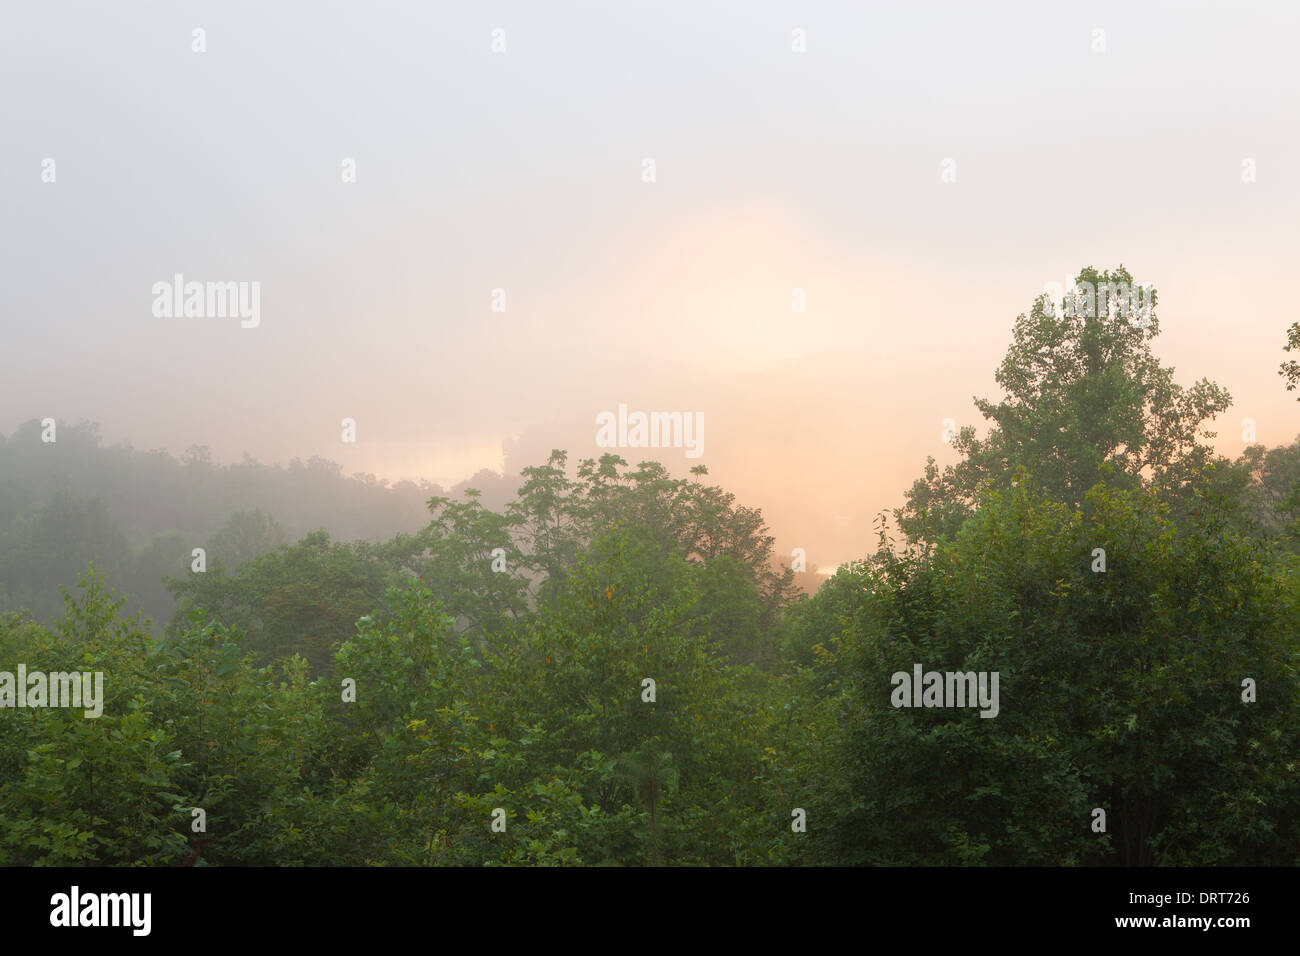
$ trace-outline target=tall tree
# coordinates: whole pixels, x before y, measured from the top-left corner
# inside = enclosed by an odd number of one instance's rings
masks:
[[[1012,343],[994,378],[1006,393],[1000,402],[977,398],[975,405],[992,426],[987,437],[979,439],[973,426],[963,427],[953,441],[964,460],[940,471],[930,458],[924,476],[915,482],[896,518],[910,541],[932,541],[951,536],[967,517],[981,487],[1008,488],[1016,467],[1023,466],[1057,500],[1076,508],[1082,505],[1087,490],[1107,474],[1110,484],[1130,488],[1152,483],[1175,495],[1215,457],[1202,439],[1215,437],[1204,426],[1232,404],[1227,391],[1203,378],[1186,389],[1173,381],[1173,369],[1160,364],[1150,347],[1160,328],[1153,288],[1142,310],[1116,308],[1117,293],[1138,288],[1123,266],[1104,272],[1085,267],[1060,308],[1045,294],[1038,297],[1029,313],[1016,317]]]

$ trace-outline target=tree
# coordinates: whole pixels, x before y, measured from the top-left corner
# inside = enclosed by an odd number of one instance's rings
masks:
[[[1152,484],[1175,496],[1216,457],[1200,439],[1215,436],[1203,426],[1231,405],[1229,393],[1204,378],[1186,389],[1173,382],[1173,369],[1161,366],[1149,346],[1160,330],[1152,289],[1149,309],[1139,318],[1116,313],[1114,296],[1069,298],[1061,310],[1042,294],[1029,313],[1016,317],[1012,343],[995,377],[1006,393],[999,403],[977,398],[976,407],[993,424],[987,437],[978,439],[973,425],[961,428],[953,443],[965,460],[940,472],[931,458],[923,475],[908,492],[906,504],[894,514],[910,542],[930,542],[953,536],[985,486],[1006,490],[1017,467],[1022,466],[1057,500],[1081,508],[1086,491],[1104,477],[1111,486],[1133,488]],[[1122,267],[1104,273],[1087,267],[1076,277],[1077,289],[1135,289],[1131,275]]]
[[[266,553],[282,547],[288,543],[283,527],[259,509],[234,513],[228,520],[225,525],[210,537],[207,544],[208,558],[218,560],[231,572],[237,571],[244,563]]]
[[[47,620],[56,616],[63,605],[59,589],[75,587],[81,572],[93,561],[99,569],[118,585],[131,571],[131,555],[126,537],[111,517],[104,501],[98,497],[83,499],[65,486],[54,489],[43,504],[16,520],[0,543],[0,580],[8,584],[10,607],[27,606],[38,618]]]
[[[93,566],[80,579],[78,596],[65,592],[65,614],[49,628],[11,615],[0,619],[0,661],[24,661],[31,672],[98,672],[104,675],[100,717],[86,718],[82,709],[40,707],[4,712],[5,731],[0,740],[0,865],[77,865],[166,864],[179,859],[185,847],[177,784],[186,767],[170,729],[154,721],[147,709],[137,706],[136,696],[148,681],[153,641],[138,621],[121,616],[123,601],[109,592]]]
[[[1235,463],[1232,478],[1237,487],[1231,491],[1243,501],[1244,520],[1240,523],[1243,532],[1264,540],[1276,547],[1294,552],[1300,547],[1300,436],[1290,444],[1269,449],[1261,445],[1250,445]]]
[[[1279,372],[1285,379],[1287,391],[1295,390],[1300,383],[1300,363],[1293,359],[1282,362]],[[1283,349],[1288,352],[1295,350],[1300,351],[1300,322],[1292,324],[1288,330],[1288,343]],[[1300,401],[1299,395],[1296,401]]]
[[[168,586],[180,601],[171,626],[173,631],[186,625],[195,610],[204,610],[211,621],[224,625],[263,663],[297,654],[303,656],[317,675],[327,669],[334,646],[352,636],[358,619],[367,613],[384,614],[387,589],[411,576],[403,570],[419,547],[411,536],[401,536],[386,544],[332,542],[323,528],[288,546],[246,561],[233,576],[227,574],[219,558],[206,571],[168,580]]]
[[[951,541],[941,541],[929,552],[881,557],[870,566],[866,599],[842,635],[841,667],[851,673],[835,706],[840,729],[817,812],[835,821],[816,838],[829,861],[842,863],[993,864],[1290,865],[1295,860],[1300,672],[1296,666],[1297,585],[1294,566],[1281,575],[1266,551],[1207,509],[1194,527],[1171,522],[1167,506],[1150,490],[1093,486],[1082,510],[1057,501],[1021,469],[1011,490],[983,492],[977,512]],[[919,663],[925,670],[999,673],[1000,712],[990,720],[970,708],[896,708],[890,697],[890,675]],[[1270,688],[1269,700],[1242,701],[1244,678]],[[1093,807],[1106,808],[1110,825],[1104,837],[1089,830]],[[1094,571],[1095,548],[1106,549],[1106,571]]]
[[[705,620],[699,614],[701,568],[663,550],[651,531],[634,525],[603,535],[586,548],[555,599],[508,639],[493,643],[483,665],[491,690],[483,696],[489,726],[496,727],[491,749],[496,770],[491,779],[515,794],[520,817],[536,824],[524,833],[552,853],[570,846],[587,863],[647,864],[736,861],[730,837],[754,809],[752,773],[758,762],[750,698],[742,692],[738,675],[710,649]],[[565,834],[556,845],[547,829],[559,818]],[[655,700],[648,702],[646,679],[655,680]],[[533,799],[545,804],[532,822]]]
[[[480,640],[485,633],[498,633],[526,610],[527,579],[523,575],[525,561],[511,533],[511,518],[481,506],[477,489],[466,489],[464,503],[436,496],[428,502],[432,517],[428,525],[412,539],[414,553],[408,566],[455,617]]]

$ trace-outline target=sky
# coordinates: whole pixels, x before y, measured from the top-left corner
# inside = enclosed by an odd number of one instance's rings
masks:
[[[1218,423],[1220,452],[1239,454],[1245,417],[1268,446],[1300,434],[1300,409],[1278,376],[1300,250],[1300,60],[1294,54],[1300,6],[1275,3],[815,3],[809,2],[431,3],[243,2],[110,4],[6,1],[0,16],[0,433],[32,418],[98,421],[105,441],[173,452],[207,444],[217,462],[329,457],[353,472],[454,484],[484,468],[514,474],[560,447],[574,460],[614,449],[633,461],[654,457],[680,475],[699,463],[741,502],[764,509],[782,555],[799,546],[823,570],[874,550],[873,516],[897,505],[930,456],[951,463],[941,423],[982,424],[973,397],[1001,397],[992,375],[1011,341],[1012,322],[1048,284],[1121,264],[1160,291],[1158,354],[1185,386],[1205,376],[1229,389],[1235,405]],[[620,406],[703,416],[703,450],[599,448],[596,417]],[[257,324],[233,315],[168,315],[156,289],[182,281],[257,284]],[[356,421],[356,442],[343,441],[342,419]]]

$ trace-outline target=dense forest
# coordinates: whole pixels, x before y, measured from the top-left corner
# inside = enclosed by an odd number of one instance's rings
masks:
[[[559,449],[512,480],[449,489],[344,477],[332,463],[215,466],[202,448],[185,457],[102,448],[93,426],[60,425],[55,452],[32,421],[0,445],[0,670],[103,672],[103,716],[57,707],[0,710],[0,864],[201,865],[1298,865],[1300,854],[1300,441],[1225,458],[1208,443],[1232,399],[1208,379],[1180,386],[1151,349],[1161,326],[1056,306],[1044,295],[1018,318],[996,379],[1003,397],[976,402],[988,426],[954,434],[958,463],[941,468],[931,459],[873,542],[807,596],[756,508],[738,502],[697,466],[686,476],[610,454],[574,462]],[[900,702],[894,679],[923,671],[996,674],[997,710]],[[1128,272],[1083,270],[1079,283],[1132,282]],[[1295,387],[1300,366],[1282,362],[1283,383]],[[191,569],[194,545],[205,548],[204,569]],[[1285,348],[1300,348],[1300,325],[1291,326]]]

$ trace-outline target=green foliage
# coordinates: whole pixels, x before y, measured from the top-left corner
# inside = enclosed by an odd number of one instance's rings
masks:
[[[1300,678],[1296,668],[1294,572],[1279,577],[1266,552],[1210,514],[1192,529],[1179,529],[1152,492],[1095,486],[1076,512],[1027,481],[1023,474],[1010,493],[989,492],[953,542],[941,543],[931,554],[881,558],[868,572],[868,596],[852,619],[835,665],[857,676],[841,685],[834,770],[821,812],[836,819],[817,839],[836,862],[936,864],[1287,864],[1295,861],[1295,812],[1300,802],[1294,774]],[[888,676],[918,663],[927,671],[999,671],[1001,712],[991,720],[972,709],[896,709],[890,703]],[[1111,832],[1101,837],[1087,829],[1091,807],[1107,808]],[[1269,702],[1242,703],[1241,679],[1269,688]],[[1106,548],[1107,571],[1092,572],[1092,548]]]
[[[0,612],[0,670],[103,671],[103,716],[65,709],[0,710],[0,865],[1194,865],[1297,865],[1300,842],[1300,442],[1220,460],[1199,441],[1228,396],[1206,381],[1182,390],[1149,351],[1157,328],[1054,312],[1043,299],[1017,325],[998,379],[1007,397],[977,405],[994,426],[983,441],[968,427],[956,439],[963,461],[941,472],[931,461],[897,516],[909,546],[898,550],[882,526],[874,555],[842,566],[811,599],[797,600],[792,571],[776,562],[761,513],[702,480],[608,455],[569,467],[563,451],[524,471],[516,498],[490,508],[474,484],[458,497],[423,492],[427,523],[378,543],[333,541],[324,529],[286,545],[284,529],[258,509],[210,523],[197,539],[166,515],[143,540],[127,540],[106,503],[71,482],[45,491],[27,445],[0,442],[0,599],[30,612]],[[891,676],[923,671],[998,672],[999,715],[988,719],[975,707],[896,708]],[[64,464],[102,465],[114,482],[138,472],[130,449],[101,450],[91,428],[59,433]],[[161,638],[106,589],[102,568],[148,605],[162,573],[181,605]],[[157,471],[216,492],[235,479],[200,448]],[[318,460],[289,469],[304,487],[339,489],[338,467]],[[52,606],[47,589],[89,562],[77,593]],[[188,572],[190,541],[208,548],[208,571]],[[1092,832],[1091,811],[1107,810],[1107,833]],[[1079,279],[1132,282],[1123,269]],[[806,811],[807,833],[790,828],[795,811]],[[1247,677],[1259,696],[1242,701]]]
[[[148,692],[150,639],[136,622],[119,618],[122,602],[106,593],[94,569],[82,578],[82,599],[66,598],[66,613],[53,630],[11,615],[0,622],[0,669],[12,672],[20,662],[33,672],[100,671],[104,673],[103,716],[87,719],[79,709],[45,708],[2,712],[6,728],[0,742],[0,865],[160,864],[172,861],[185,845],[175,801],[176,780],[185,772],[183,756],[169,731],[154,718]]]
[[[1160,365],[1149,344],[1160,333],[1153,289],[1148,327],[1089,309],[1056,309],[1045,294],[1037,298],[1030,313],[1016,317],[1012,343],[994,378],[1007,394],[999,403],[978,399],[975,405],[992,424],[987,438],[979,439],[973,426],[961,428],[953,444],[964,460],[939,472],[932,459],[895,517],[911,542],[930,542],[953,537],[984,488],[1007,489],[1017,468],[1023,467],[1054,499],[1080,508],[1085,492],[1100,480],[1120,489],[1152,485],[1174,494],[1206,468],[1214,456],[1201,439],[1215,437],[1204,425],[1231,406],[1228,392],[1204,379],[1185,389],[1173,382],[1173,369]],[[1121,267],[1104,273],[1088,267],[1079,273],[1076,283],[1135,285],[1128,271]]]
[[[48,582],[60,582],[71,585],[90,562],[119,571],[126,571],[130,561],[130,551],[125,537],[109,516],[104,502],[101,498],[82,499],[65,487],[58,487],[38,507],[16,517],[0,541],[0,581],[8,593],[4,596],[6,605],[12,608],[25,607],[43,619],[53,618],[63,606],[58,591],[50,592]]]
[[[422,581],[426,581],[437,599],[476,636],[499,632],[526,611],[528,580],[523,575],[524,560],[511,534],[511,522],[507,517],[482,507],[477,490],[467,489],[465,503],[439,497],[429,500],[432,520],[415,539],[419,551],[412,564]]]
[[[386,545],[332,542],[324,529],[308,535],[296,544],[266,553],[242,564],[234,575],[228,575],[220,557],[215,557],[205,572],[167,580],[169,586],[180,602],[170,631],[184,625],[196,609],[241,635],[243,646],[264,662],[293,655],[304,656],[315,674],[327,668],[334,647],[352,634],[358,619],[364,614],[384,612],[386,589],[404,579],[401,569],[418,547],[410,537],[400,537]]]
[[[1293,359],[1282,362],[1278,373],[1283,376],[1286,383],[1286,389],[1290,391],[1295,390],[1300,383],[1300,362]],[[1288,352],[1300,349],[1300,322],[1295,322],[1289,328],[1287,334],[1287,344],[1283,349]],[[1299,395],[1296,401],[1300,401]]]

